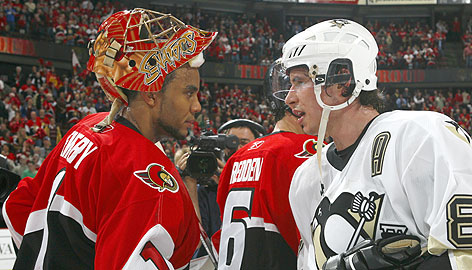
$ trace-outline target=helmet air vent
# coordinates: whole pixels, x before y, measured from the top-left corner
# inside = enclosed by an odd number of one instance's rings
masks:
[[[363,39],[359,44],[364,47],[368,50],[369,50],[369,46]]]
[[[325,33],[324,34],[324,38],[326,42],[330,42],[334,41],[334,40],[338,34],[337,32],[327,32]]]
[[[351,44],[355,42],[355,40],[359,37],[353,34],[347,33],[340,39],[341,44],[342,43]]]

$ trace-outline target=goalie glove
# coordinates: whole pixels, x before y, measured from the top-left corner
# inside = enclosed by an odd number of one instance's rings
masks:
[[[358,244],[351,249],[345,252],[329,258],[323,266],[323,270],[366,270],[395,269],[415,269],[423,262],[420,240],[418,237],[410,235],[400,235],[384,239],[372,240],[366,240]]]

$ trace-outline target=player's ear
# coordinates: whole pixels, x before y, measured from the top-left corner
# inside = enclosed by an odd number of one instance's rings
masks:
[[[143,99],[146,103],[147,104],[151,106],[155,106],[157,104],[158,100],[158,93],[154,92],[140,92],[140,94]]]

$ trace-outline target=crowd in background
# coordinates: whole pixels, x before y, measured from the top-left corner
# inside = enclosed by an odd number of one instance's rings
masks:
[[[369,21],[366,26],[374,35],[379,46],[378,65],[379,69],[418,69],[433,68],[438,65],[438,60],[443,50],[448,32],[447,27],[444,21],[440,20],[437,24],[436,30],[434,30],[427,24],[418,21],[414,23],[406,21],[401,24],[397,24],[392,22],[383,24],[376,22],[373,23]]]
[[[287,17],[282,29],[274,28],[267,17],[254,14],[222,12],[211,11],[189,6],[159,6],[159,11],[172,14],[189,24],[206,30],[219,31],[218,38],[207,51],[207,57],[212,61],[247,64],[268,65],[280,56],[281,49],[287,38],[324,19],[311,17]],[[85,46],[89,40],[95,39],[100,22],[115,11],[127,8],[123,3],[115,1],[66,0],[6,0],[0,7],[0,35],[15,36],[48,41],[66,45]],[[446,39],[458,40],[461,35],[464,42],[464,59],[468,67],[472,66],[472,47],[469,48],[472,30],[472,18],[463,28],[458,17],[452,17],[446,20],[440,19],[432,23],[423,18],[395,19],[390,18],[365,21],[366,26],[375,36],[380,48],[378,59],[380,68],[389,69],[402,69],[433,68],[438,66]]]
[[[92,74],[86,72],[61,75],[57,74],[51,62],[40,60],[37,66],[12,68],[8,74],[0,74],[0,136],[1,154],[7,157],[12,170],[23,177],[34,176],[43,160],[71,126],[88,114],[108,111],[110,105]],[[191,25],[220,33],[209,49],[206,56],[210,61],[268,65],[279,56],[286,39],[321,20],[310,17],[288,17],[282,30],[274,28],[267,18],[243,14],[203,11],[197,8],[168,6],[159,11],[169,12]],[[55,1],[41,0],[14,0],[3,2],[0,8],[0,35],[29,38],[69,45],[81,45],[96,37],[99,24],[108,14],[126,7],[117,2],[80,0]],[[464,44],[464,57],[468,67],[472,67],[472,18],[464,28],[464,34],[457,17],[450,21],[438,20],[434,26],[419,20],[387,22],[379,21],[368,21],[366,25],[376,38],[380,48],[378,63],[381,68],[398,68],[403,69],[436,67],[442,54],[446,38],[462,40]],[[275,123],[266,101],[261,97],[261,88],[256,86],[209,83],[202,80],[199,96],[203,110],[197,114],[195,123],[187,140],[164,139],[163,143],[167,154],[172,158],[175,152],[193,136],[199,136],[205,132],[215,132],[227,120],[239,118],[250,119],[263,125],[269,133],[273,130]],[[401,88],[383,90],[387,110],[428,110],[441,112],[456,120],[463,128],[472,133],[471,104],[472,88],[456,89],[416,89]]]
[[[44,159],[71,126],[87,115],[92,113],[108,111],[111,104],[105,97],[93,75],[84,73],[61,77],[56,74],[52,65],[47,62],[42,62],[28,70],[18,65],[10,74],[0,74],[4,81],[0,80],[0,136],[1,154],[7,157],[14,172],[24,177],[34,175]],[[170,159],[180,147],[188,142],[191,136],[199,136],[206,131],[216,133],[218,128],[228,120],[239,118],[250,119],[263,125],[269,133],[273,130],[275,122],[267,103],[262,96],[260,87],[211,83],[202,80],[199,95],[203,110],[196,115],[196,121],[186,140],[164,139],[163,144]],[[470,116],[472,109],[471,96],[472,88],[456,89],[417,89],[400,88],[396,89],[383,89],[385,100],[386,110],[427,110],[441,112],[456,120],[463,128],[472,133],[472,121]]]
[[[472,17],[470,17],[467,22],[467,24],[465,28],[465,32],[462,36],[461,39],[464,47],[463,52],[463,58],[465,62],[466,67],[468,68],[472,68]]]

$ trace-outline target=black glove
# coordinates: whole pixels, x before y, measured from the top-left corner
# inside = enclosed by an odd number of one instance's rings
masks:
[[[339,254],[328,259],[323,266],[323,270],[360,270],[401,269],[415,269],[422,263],[420,239],[418,237],[410,235],[398,235],[386,239],[370,240],[363,241],[344,253]]]

